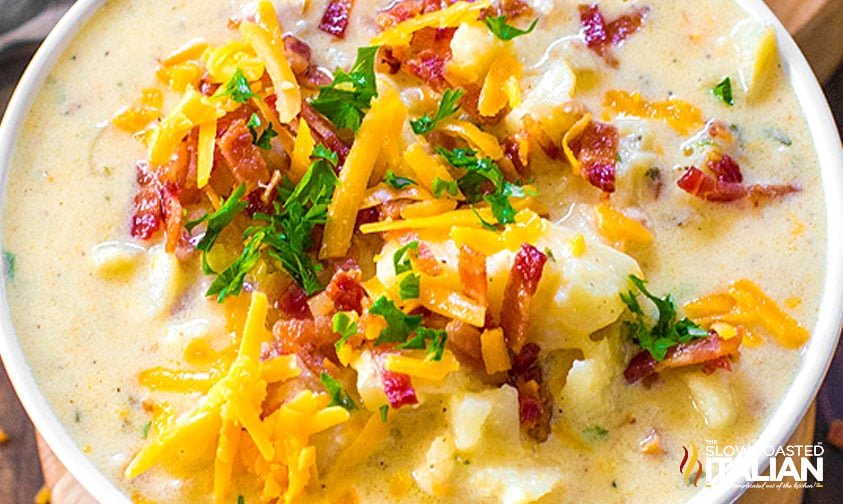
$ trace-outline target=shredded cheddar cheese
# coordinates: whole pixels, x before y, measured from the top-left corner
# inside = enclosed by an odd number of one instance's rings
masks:
[[[702,111],[693,105],[685,101],[677,99],[671,99],[664,101],[651,101],[644,98],[638,93],[621,90],[611,90],[606,93],[603,105],[610,111],[617,114],[624,114],[635,117],[664,121],[679,134],[684,136],[702,127],[705,121]]]
[[[492,0],[480,0],[476,2],[456,2],[444,9],[420,15],[406,20],[374,37],[371,42],[372,45],[400,46],[409,44],[413,34],[417,31],[427,27],[438,28],[457,27],[464,21],[469,21],[477,18],[482,10],[489,8],[492,4]]]

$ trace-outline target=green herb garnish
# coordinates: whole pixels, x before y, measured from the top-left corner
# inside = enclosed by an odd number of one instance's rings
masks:
[[[265,130],[258,135],[258,128],[264,125],[257,114],[253,113],[247,123],[247,125],[253,140],[253,144],[264,150],[269,150],[271,147],[271,140],[279,135],[273,128],[271,124],[268,124]]]
[[[13,253],[4,250],[2,254],[3,264],[3,269],[5,277],[8,282],[13,282],[15,277],[16,271],[16,257]]]
[[[432,189],[435,198],[441,198],[444,193],[448,194],[452,197],[456,197],[459,193],[459,187],[457,181],[446,181],[437,176],[436,176],[432,183]]]
[[[207,227],[205,232],[200,241],[196,244],[195,248],[206,253],[210,251],[220,234],[233,220],[236,215],[247,207],[248,202],[243,199],[246,191],[246,185],[243,183],[235,189],[227,199],[223,201],[219,209],[211,214],[207,213],[198,219],[189,222],[184,225],[189,233],[199,224],[203,222],[207,222]]]
[[[712,94],[721,100],[721,101],[730,106],[734,106],[734,101],[730,77],[726,76],[713,88],[711,90]]]
[[[416,331],[416,335],[397,347],[404,349],[426,349],[426,353],[429,359],[435,361],[440,361],[443,355],[446,343],[448,338],[447,331],[443,329],[436,329],[421,327]]]
[[[410,121],[411,129],[417,134],[426,134],[433,130],[438,123],[449,116],[454,114],[458,111],[460,107],[456,102],[465,94],[462,89],[455,90],[447,89],[443,94],[437,111],[433,117],[426,115],[418,119]]]
[[[401,300],[418,299],[420,296],[420,276],[413,273],[406,273],[399,283],[399,295]]]
[[[237,68],[228,83],[216,92],[215,97],[227,96],[234,101],[242,104],[246,103],[252,98],[260,98],[252,90],[247,79],[240,68]]]
[[[764,131],[767,136],[773,140],[783,145],[788,147],[792,145],[792,140],[790,136],[783,130],[779,128],[775,127],[767,127]]]
[[[376,54],[379,46],[359,47],[356,60],[349,73],[338,69],[331,85],[320,87],[318,96],[311,101],[311,105],[331,121],[340,129],[350,129],[356,131],[359,127],[363,117],[370,107],[372,98],[377,96],[376,78],[374,69]]]
[[[397,176],[392,169],[387,170],[384,178],[384,182],[392,187],[396,189],[402,189],[410,185],[418,185],[415,181],[411,179]]]
[[[500,224],[514,224],[516,211],[508,198],[513,197],[524,197],[525,191],[518,185],[505,181],[503,174],[497,164],[490,158],[477,158],[477,151],[469,149],[455,149],[450,151],[438,145],[435,150],[448,161],[452,166],[465,169],[466,173],[458,179],[457,185],[470,203],[476,202],[482,199],[490,205],[493,215]],[[488,186],[491,182],[491,191],[484,190],[484,186]]]
[[[599,441],[603,440],[609,435],[609,431],[602,427],[598,425],[594,425],[587,428],[583,431],[583,436],[589,441],[593,443]]]
[[[373,304],[369,310],[369,313],[383,317],[387,321],[387,326],[380,333],[378,337],[375,341],[375,345],[387,343],[404,343],[413,332],[421,326],[422,319],[422,315],[408,315],[396,307],[393,301],[381,295]]]
[[[321,381],[327,390],[332,399],[328,406],[340,406],[349,411],[357,409],[357,405],[347,392],[343,391],[341,386],[338,381],[326,373],[322,372],[320,376]]]
[[[335,351],[339,352],[341,348],[350,337],[358,333],[358,324],[347,312],[337,312],[333,318],[333,331],[342,337],[335,343]]]
[[[415,252],[415,256],[418,257],[419,242],[415,240],[404,245],[395,251],[393,255],[393,263],[395,274],[398,275],[412,270],[411,255],[411,251]]]
[[[383,405],[379,408],[381,419],[383,423],[386,423],[388,418],[389,404],[384,404],[386,405]]]
[[[708,332],[686,317],[676,321],[676,307],[670,294],[660,298],[650,293],[646,288],[646,282],[634,275],[630,275],[629,279],[643,295],[653,303],[658,313],[657,323],[648,329],[644,312],[638,300],[638,295],[632,290],[619,295],[635,318],[635,321],[626,321],[624,325],[630,337],[638,343],[641,348],[648,351],[654,359],[660,362],[665,358],[667,349],[679,343],[683,343],[707,336]]]
[[[142,439],[147,439],[148,436],[152,425],[152,421],[145,423],[142,429]]]
[[[536,26],[538,19],[537,17],[526,30],[522,30],[506,23],[506,16],[504,15],[495,17],[489,16],[484,17],[484,22],[493,34],[500,40],[508,41],[520,36],[528,34],[532,32]]]

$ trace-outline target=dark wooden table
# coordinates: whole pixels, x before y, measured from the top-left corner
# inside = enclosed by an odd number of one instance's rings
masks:
[[[34,431],[14,392],[3,369],[0,364],[0,427],[10,436],[7,443],[0,445],[0,504],[19,504],[30,503],[44,484],[37,455]],[[816,439],[824,439],[830,421],[836,418],[843,418],[843,355],[842,344],[838,349],[835,361],[817,400]],[[843,502],[843,453],[827,448],[824,460],[824,488],[805,492],[805,504],[837,504]],[[0,116],[5,109],[11,90],[10,83],[17,82],[30,56],[26,51],[18,57],[0,64]],[[843,130],[843,65],[834,74],[826,83],[824,88],[835,115],[839,129]],[[842,34],[838,32],[827,44],[843,46]]]

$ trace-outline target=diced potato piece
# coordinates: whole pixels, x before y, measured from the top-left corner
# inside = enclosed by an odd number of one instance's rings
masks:
[[[618,339],[607,337],[600,341],[584,345],[583,350],[585,359],[574,361],[561,394],[560,406],[565,413],[565,417],[573,424],[575,428],[581,429],[597,423],[601,423],[613,409],[613,403],[609,390],[622,367],[613,350],[611,341]]]
[[[357,371],[357,390],[361,397],[366,408],[371,411],[376,411],[382,406],[388,404],[388,400],[385,394],[382,383],[379,377],[374,360],[369,350],[360,353],[358,357],[351,361],[351,367]]]
[[[486,74],[493,60],[503,46],[486,26],[479,22],[464,22],[456,30],[451,42],[452,57],[445,69],[446,75],[453,84],[478,83]]]
[[[511,450],[513,445],[518,445],[520,438],[517,391],[511,386],[505,385],[499,388],[478,393],[452,397],[449,411],[456,449],[462,452],[469,452],[479,448],[494,449],[494,445],[500,444],[506,450]]]
[[[752,19],[748,19],[738,23],[733,29],[730,36],[736,53],[740,83],[749,98],[760,98],[766,89],[765,82],[779,63],[779,58],[775,31],[773,27]]]
[[[179,297],[183,280],[183,273],[180,267],[178,259],[172,254],[167,253],[163,246],[156,246],[149,250],[149,275],[148,279],[149,289],[149,306],[153,316],[168,316],[171,309]]]
[[[734,424],[737,414],[737,407],[736,400],[731,390],[731,385],[725,373],[717,372],[710,375],[706,375],[699,372],[687,372],[683,377],[690,390],[694,408],[703,415],[706,425],[715,429],[725,429],[730,427]]]
[[[447,435],[440,435],[434,439],[426,453],[424,461],[412,472],[412,476],[420,488],[427,493],[434,496],[444,496],[452,494],[455,490],[449,481],[453,472],[457,465],[454,442],[452,437]]]
[[[128,274],[132,272],[144,258],[144,248],[133,244],[120,242],[103,242],[94,247],[91,254],[94,269],[97,274],[104,278],[120,276]]]
[[[485,498],[499,497],[502,504],[524,504],[534,502],[552,490],[559,482],[561,475],[558,470],[534,468],[496,467],[490,467],[476,471],[470,478],[471,486],[476,489]]]
[[[506,120],[509,127],[515,130],[520,129],[522,117],[528,114],[541,123],[550,137],[556,139],[561,139],[563,133],[572,124],[572,114],[566,111],[565,104],[570,101],[574,94],[576,86],[576,76],[565,61],[559,57],[548,60],[541,68],[541,74],[530,87],[525,88],[522,95],[522,103],[511,111],[507,116]]]

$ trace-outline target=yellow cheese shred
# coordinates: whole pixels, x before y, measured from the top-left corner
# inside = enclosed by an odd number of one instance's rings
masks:
[[[303,120],[299,120],[299,130],[295,140],[291,156],[290,173],[290,177],[294,182],[298,182],[306,173],[310,165],[310,156],[315,145],[315,141],[309,124]]]
[[[647,100],[638,93],[621,90],[611,90],[606,93],[604,100],[604,105],[608,111],[618,114],[625,114],[630,116],[648,119],[660,120],[666,123],[680,135],[686,135],[693,131],[702,127],[705,122],[702,111],[693,105],[685,101],[677,99],[671,99],[664,101],[655,101]]]
[[[457,120],[446,120],[437,125],[437,129],[455,134],[466,141],[473,148],[478,150],[482,156],[498,160],[502,158],[504,154],[503,150],[495,136],[489,133],[484,132],[474,124],[467,121]]]
[[[522,63],[510,52],[506,51],[498,55],[492,63],[486,76],[480,94],[478,104],[478,112],[485,117],[493,117],[507,106],[514,107],[520,104],[520,91],[519,82],[523,75]]]
[[[409,44],[414,33],[419,30],[430,27],[437,28],[458,27],[463,21],[469,21],[479,18],[480,12],[491,6],[493,0],[482,0],[472,3],[461,1],[457,2],[442,10],[427,13],[408,19],[381,33],[372,39],[371,45],[401,46]]]
[[[367,184],[383,144],[383,139],[402,127],[407,118],[407,109],[394,89],[388,85],[384,85],[379,97],[372,102],[371,108],[363,119],[340,175],[340,180],[328,209],[328,222],[325,226],[322,247],[318,256],[324,259],[344,256],[350,246],[358,211],[365,197]]]
[[[487,329],[481,334],[481,351],[482,357],[487,374],[494,374],[498,372],[507,371],[511,368],[511,363],[502,328],[493,328]]]
[[[412,377],[434,381],[441,381],[449,374],[460,369],[459,362],[451,352],[446,350],[443,354],[442,359],[438,361],[429,360],[424,358],[418,358],[402,354],[388,354],[384,360],[384,368],[392,372],[406,374]]]
[[[594,207],[594,213],[597,224],[597,228],[602,235],[612,242],[625,241],[629,241],[643,243],[648,243],[652,241],[652,234],[639,222],[605,203],[601,203]]]
[[[197,151],[197,187],[200,189],[206,186],[209,180],[213,166],[214,154],[216,144],[217,122],[210,122],[200,125],[199,129]]]

